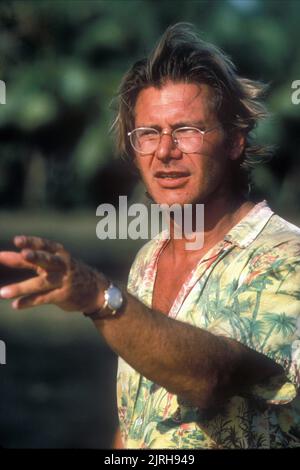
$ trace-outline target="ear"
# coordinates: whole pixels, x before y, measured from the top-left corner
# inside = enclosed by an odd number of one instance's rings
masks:
[[[239,132],[233,137],[231,144],[231,146],[229,152],[229,158],[232,160],[237,160],[242,154],[244,150],[245,146],[245,136],[243,133]]]

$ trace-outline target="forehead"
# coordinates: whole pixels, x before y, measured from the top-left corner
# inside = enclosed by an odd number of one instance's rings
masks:
[[[159,120],[164,120],[169,123],[185,120],[196,121],[210,121],[215,117],[214,106],[214,93],[211,87],[205,84],[179,83],[169,82],[159,88],[152,86],[142,90],[138,96],[135,107],[135,120],[137,125],[145,124],[153,122],[153,124]]]

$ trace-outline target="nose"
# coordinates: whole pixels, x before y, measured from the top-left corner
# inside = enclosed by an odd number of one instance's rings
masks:
[[[163,132],[156,152],[156,156],[159,160],[166,161],[173,159],[177,159],[181,158],[182,154],[180,150],[177,147],[172,137],[171,133],[167,132]]]

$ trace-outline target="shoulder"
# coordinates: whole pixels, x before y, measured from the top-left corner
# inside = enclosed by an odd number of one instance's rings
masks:
[[[254,252],[263,254],[272,252],[274,255],[281,256],[285,258],[299,258],[300,252],[300,228],[274,213],[253,244]]]
[[[241,257],[242,262],[238,286],[245,290],[251,285],[251,288],[265,289],[272,293],[270,286],[282,285],[283,279],[290,284],[291,288],[298,291],[300,279],[300,228],[277,214],[273,213],[269,218],[262,229],[256,234],[256,238],[249,243]]]
[[[274,213],[271,218],[270,218],[266,227],[266,233],[273,233],[274,235],[291,238],[294,238],[300,241],[300,227],[288,221],[279,215]]]
[[[273,214],[254,241],[249,246],[245,253],[244,264],[240,274],[238,285],[244,289],[251,284],[251,286],[264,280],[268,279],[270,284],[275,285],[281,282],[283,278],[288,278],[295,288],[300,283],[300,228],[281,217],[279,215]],[[268,285],[264,283],[264,288]]]

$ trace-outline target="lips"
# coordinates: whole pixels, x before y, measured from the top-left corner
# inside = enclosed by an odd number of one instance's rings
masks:
[[[155,173],[155,177],[158,178],[164,178],[162,179],[169,178],[176,179],[185,177],[189,176],[189,174],[188,172],[180,171],[159,171]]]
[[[171,171],[157,171],[154,175],[159,185],[163,188],[171,189],[174,188],[178,188],[184,186],[187,182],[190,175],[190,173],[186,171],[182,170],[176,170]]]

